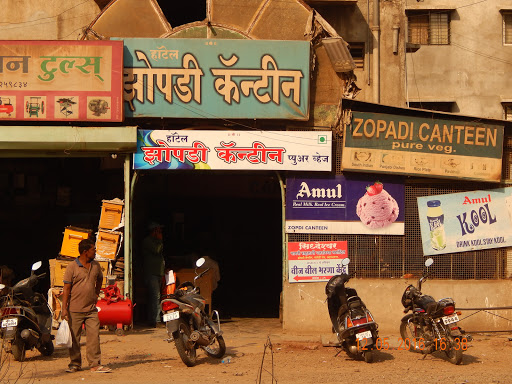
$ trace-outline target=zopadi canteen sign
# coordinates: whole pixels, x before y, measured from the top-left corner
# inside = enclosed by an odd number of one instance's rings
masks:
[[[345,170],[362,170],[368,172],[389,173],[448,178],[491,181],[498,182],[501,177],[504,126],[485,124],[474,121],[449,120],[352,111],[350,123],[345,125],[344,146],[341,166]]]

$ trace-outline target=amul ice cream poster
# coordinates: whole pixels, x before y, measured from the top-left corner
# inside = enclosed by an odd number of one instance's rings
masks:
[[[460,252],[503,247],[508,247],[512,245],[512,187],[423,197],[417,198],[423,250],[424,255],[431,255]]]
[[[402,178],[367,174],[349,177],[339,175],[334,177],[317,179],[309,178],[288,178],[286,189],[286,233],[360,234],[377,234],[404,235],[404,224],[405,190]]]

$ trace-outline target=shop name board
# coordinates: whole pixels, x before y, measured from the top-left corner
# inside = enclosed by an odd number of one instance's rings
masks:
[[[123,41],[42,41],[0,41],[0,120],[76,121],[115,121],[119,122],[123,120],[123,90],[122,85],[123,57]]]
[[[210,131],[186,130],[175,131],[155,130],[138,130],[137,145],[137,151],[134,155],[134,169],[169,170],[280,170],[303,171],[330,171],[332,167],[332,132],[328,131],[319,132],[307,131],[223,131],[214,130]]]
[[[424,255],[430,255],[470,251],[481,249],[508,247],[512,245],[512,187],[503,188],[484,191],[477,191],[422,197],[418,198],[418,207],[423,249]]]
[[[286,178],[286,194],[285,227],[287,233],[359,234],[404,235],[405,189],[403,181],[398,177],[385,177],[363,174],[348,177],[340,175],[326,178]]]
[[[342,168],[348,170],[363,170],[368,172],[391,173],[434,177],[491,181],[498,182],[501,178],[501,173],[504,127],[500,125],[493,125],[472,121],[461,121],[382,114],[352,111],[351,123],[345,126],[344,145],[342,159]]]
[[[276,41],[189,39],[136,39],[124,39],[125,50],[124,63],[124,93],[127,117],[230,118],[287,119],[304,120],[309,119],[309,83],[310,43],[302,41]]]
[[[288,242],[288,270],[290,283],[305,282],[315,282],[328,280],[335,275],[344,273],[348,273],[348,266],[342,265],[341,261],[348,257],[347,246],[347,241],[334,241],[330,242]]]

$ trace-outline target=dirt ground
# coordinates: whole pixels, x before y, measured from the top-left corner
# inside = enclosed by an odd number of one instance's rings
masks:
[[[278,319],[232,319],[221,324],[228,350],[223,362],[209,357],[202,351],[198,351],[198,364],[191,368],[186,367],[179,358],[173,343],[166,342],[167,335],[164,328],[153,329],[136,327],[124,336],[119,337],[108,331],[101,331],[102,363],[112,368],[113,373],[93,373],[87,370],[71,374],[65,372],[69,360],[67,350],[58,348],[51,357],[43,357],[36,351],[27,352],[27,361],[21,363],[11,360],[5,361],[0,371],[0,383],[152,383],[276,383],[317,383],[376,382],[384,384],[407,383],[512,383],[512,334],[476,334],[464,356],[462,365],[456,366],[444,359],[444,352],[426,356],[399,349],[398,335],[379,335],[389,338],[389,349],[377,352],[373,364],[352,360],[343,352],[337,354],[336,348],[323,346],[331,335],[302,335],[283,332]],[[85,346],[81,347],[85,365]]]

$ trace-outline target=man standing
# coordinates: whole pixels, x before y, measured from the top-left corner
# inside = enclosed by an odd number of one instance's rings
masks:
[[[64,285],[62,303],[62,319],[66,319],[70,326],[73,342],[69,352],[71,361],[66,372],[72,373],[81,370],[81,360],[80,341],[83,325],[85,324],[87,334],[86,355],[91,371],[100,373],[111,372],[110,368],[102,366],[100,361],[101,356],[99,332],[100,324],[96,305],[103,280],[103,274],[99,263],[95,260],[95,243],[89,239],[80,240],[78,248],[81,255],[68,265],[63,276]]]
[[[144,261],[144,275],[146,286],[148,290],[148,323],[150,327],[155,327],[160,320],[160,296],[162,280],[164,274],[165,264],[163,253],[163,242],[162,225],[152,221],[148,227],[149,233],[143,240],[142,252]]]

